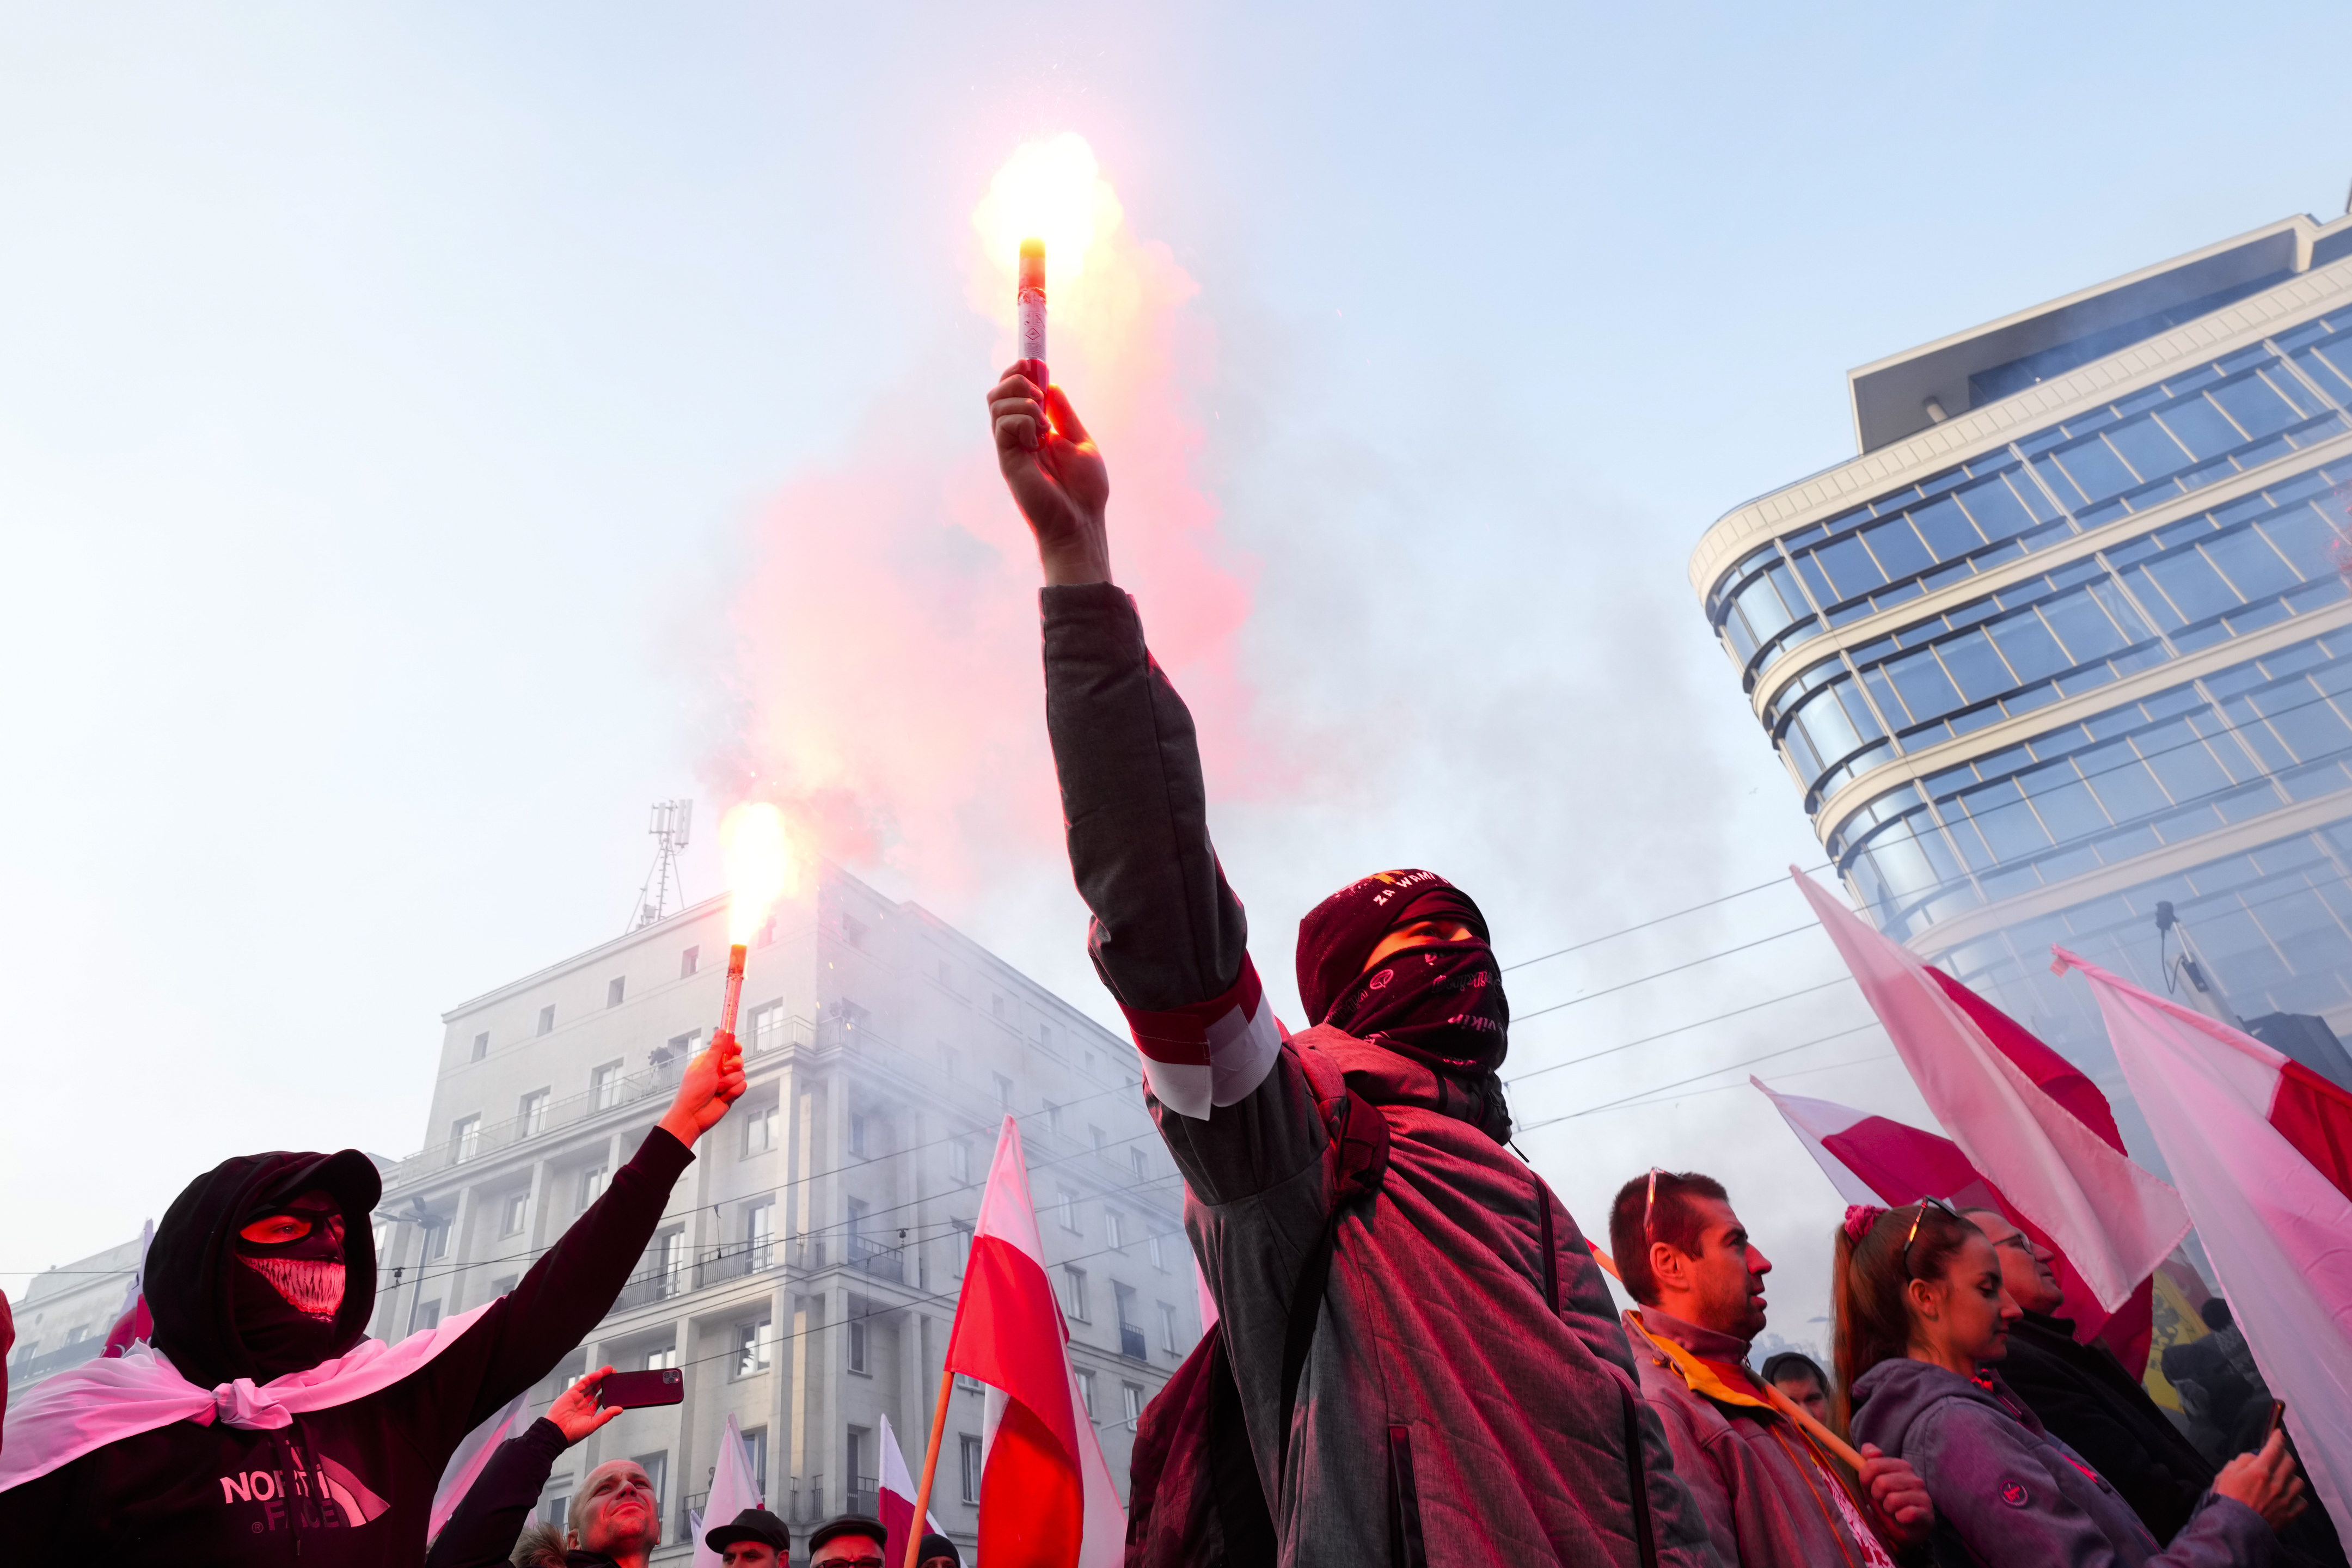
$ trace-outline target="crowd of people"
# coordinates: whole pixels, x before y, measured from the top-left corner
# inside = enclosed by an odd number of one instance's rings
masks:
[[[999,463],[1040,547],[1046,721],[1093,962],[1133,1028],[1150,1109],[1184,1178],[1186,1226],[1219,1317],[1138,1426],[1129,1501],[1130,1566],[1554,1563],[1684,1568],[2345,1564],[2336,1529],[2313,1503],[2260,1373],[2220,1309],[2209,1342],[2168,1351],[2163,1363],[2193,1407],[2178,1426],[2133,1372],[2067,1321],[2052,1255],[2001,1213],[1928,1201],[1848,1210],[1829,1241],[1834,1315],[1831,1366],[1786,1352],[1752,1367],[1770,1268],[1718,1181],[1653,1167],[1618,1190],[1601,1254],[1515,1146],[1501,1079],[1510,1014],[1485,914],[1466,893],[1426,869],[1384,871],[1334,892],[1301,921],[1293,962],[1307,1028],[1278,1025],[1249,955],[1247,921],[1213,850],[1192,717],[1149,651],[1136,605],[1110,578],[1107,469],[1064,394],[1024,362],[989,394]],[[158,1224],[144,1275],[149,1339],[24,1391],[0,1433],[0,1538],[10,1563],[297,1564],[299,1568],[644,1568],[664,1540],[656,1485],[633,1460],[592,1467],[558,1519],[534,1517],[556,1457],[619,1415],[594,1370],[489,1455],[437,1534],[427,1535],[436,1487],[461,1444],[557,1365],[610,1310],[702,1136],[746,1089],[740,1048],[724,1034],[688,1066],[671,1107],[603,1193],[510,1291],[394,1345],[373,1340],[375,1166],[356,1152],[241,1155],[193,1181]],[[812,1530],[800,1548],[809,1568],[898,1568],[908,1553],[878,1519],[848,1514]],[[782,1518],[759,1507],[704,1525],[702,1544],[729,1568],[788,1565],[795,1545]],[[951,1541],[922,1537],[918,1568],[962,1568]],[[992,1549],[989,1568],[1027,1568],[1016,1542]],[[1634,1304],[1614,1308],[1603,1259]]]

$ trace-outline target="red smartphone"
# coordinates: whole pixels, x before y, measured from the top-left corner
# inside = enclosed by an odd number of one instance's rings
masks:
[[[2285,1407],[2284,1401],[2273,1399],[2261,1446],[2266,1447],[2271,1436],[2280,1429]]]
[[[609,1373],[598,1386],[599,1403],[602,1407],[633,1408],[682,1404],[684,1392],[681,1370],[670,1368],[638,1372]]]

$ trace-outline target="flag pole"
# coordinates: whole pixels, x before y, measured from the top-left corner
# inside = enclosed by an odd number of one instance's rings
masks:
[[[1771,1407],[1803,1428],[1811,1437],[1859,1474],[1866,1461],[1859,1452],[1773,1384],[1759,1381],[1759,1385]],[[1612,1277],[1622,1284],[1622,1277],[1612,1258],[1597,1246],[1590,1248],[1593,1258]]]
[[[918,1552],[929,1518],[928,1506],[942,1442],[945,1419],[954,1384],[954,1373],[943,1364],[940,1374],[940,1384],[908,1532],[902,1568],[918,1568]]]

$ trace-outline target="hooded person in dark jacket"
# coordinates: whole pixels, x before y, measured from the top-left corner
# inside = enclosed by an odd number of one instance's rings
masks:
[[[371,1215],[381,1191],[374,1165],[359,1152],[256,1154],[230,1159],[189,1184],[159,1224],[144,1274],[154,1343],[48,1379],[19,1401],[0,1460],[0,1533],[14,1565],[165,1561],[182,1568],[287,1563],[309,1568],[416,1568],[435,1489],[449,1457],[470,1430],[550,1372],[605,1313],[648,1241],[694,1142],[744,1089],[739,1049],[725,1038],[694,1061],[669,1110],[600,1197],[503,1298],[390,1346],[364,1336],[376,1300]]]
[[[1461,889],[1422,868],[1382,872],[1343,888],[1301,921],[1295,965],[1310,1029],[1290,1037],[1276,1025],[1246,951],[1246,922],[1213,849],[1191,715],[1150,656],[1134,603],[1109,581],[1106,470],[1060,389],[1040,392],[1044,366],[1025,361],[989,394],[1000,468],[1036,535],[1047,584],[1042,595],[1047,713],[1075,879],[1094,917],[1088,944],[1099,973],[1128,1017],[1141,1055],[1147,1102],[1186,1184],[1186,1226],[1219,1311],[1250,1450],[1283,1564],[1709,1564],[1718,1561],[1652,1411],[1640,1400],[1627,1342],[1590,1249],[1549,1185],[1506,1147],[1510,1121],[1497,1070],[1507,1047],[1508,1010],[1484,915]],[[1362,1101],[1385,1123],[1386,1164],[1375,1188],[1342,1207],[1341,1150],[1326,1115]],[[1317,1255],[1329,1267],[1286,1426],[1283,1386],[1291,1301]]]
[[[1977,1563],[2009,1568],[2258,1568],[2278,1558],[2277,1528],[2301,1512],[2303,1488],[2280,1441],[2232,1461],[2168,1545],[2158,1542],[2119,1491],[2075,1450],[2052,1434],[1995,1371],[2021,1310],[2006,1290],[2000,1258],[1976,1225],[1933,1202],[1891,1210],[1853,1207],[1835,1240],[1832,1279],[1836,1356],[1852,1437],[1906,1459],[1927,1483],[1939,1527]]]

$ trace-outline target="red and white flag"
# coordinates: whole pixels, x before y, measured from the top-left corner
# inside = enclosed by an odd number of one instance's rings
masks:
[[[691,1521],[692,1568],[723,1568],[723,1552],[709,1548],[704,1538],[709,1530],[732,1522],[743,1510],[761,1507],[763,1478],[754,1473],[748,1446],[741,1436],[735,1415],[726,1416],[712,1469],[710,1485],[701,1514]]]
[[[2266,1382],[2287,1404],[2286,1420],[2307,1475],[2347,1540],[2352,1542],[2352,1095],[2250,1036],[2139,988],[2063,950],[2055,949],[2059,969],[2074,968],[2090,983],[2121,1067],[2196,1224],[2209,1258]]]
[[[1067,1332],[1045,1264],[1016,1122],[1006,1116],[982,1203],[946,1359],[946,1373],[970,1376],[989,1386],[978,1525],[980,1559],[999,1568],[1115,1568],[1123,1561],[1126,1521],[1067,1355]]]
[[[879,1417],[881,1464],[878,1484],[877,1512],[891,1542],[901,1548],[913,1530],[917,1488],[887,1414]],[[935,1515],[927,1514],[923,1532],[942,1532]],[[890,1553],[894,1559],[904,1556],[902,1551]]]
[[[2084,1121],[2071,1080],[2082,1076],[2012,1024],[2009,1026],[2063,1068],[2037,1073],[2017,1060],[2018,1040],[1997,1045],[1979,1016],[1990,1005],[1960,1001],[1961,987],[1864,923],[1833,896],[1791,867],[1792,875],[1847,963],[1934,1115],[1972,1165],[2004,1195],[2007,1211],[2031,1223],[2074,1264],[2098,1305],[2111,1312],[2123,1306],[2186,1235],[2189,1220],[2178,1194]]]
[[[2152,1281],[2144,1281],[2124,1306],[2111,1314],[2096,1301],[2065,1254],[2011,1208],[1951,1140],[1930,1131],[1823,1100],[1781,1094],[1751,1075],[1750,1083],[1770,1100],[1846,1203],[1900,1206],[1927,1196],[1946,1197],[1962,1207],[1985,1207],[2002,1213],[2035,1241],[2051,1248],[2065,1300],[2059,1313],[2074,1321],[2079,1336],[2105,1341],[2127,1368],[2145,1366],[2152,1332]]]

